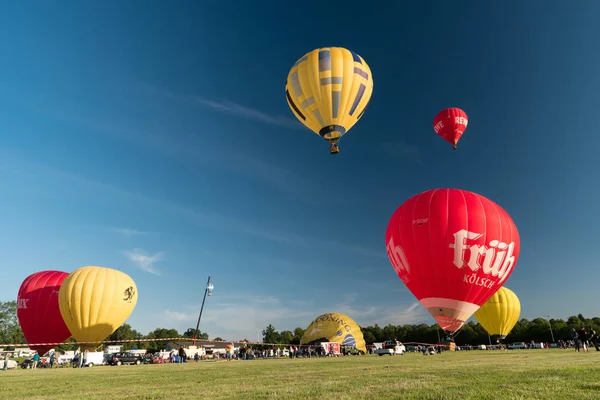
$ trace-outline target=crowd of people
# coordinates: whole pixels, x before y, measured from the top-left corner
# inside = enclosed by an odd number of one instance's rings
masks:
[[[572,327],[571,337],[571,341],[573,346],[577,352],[583,351],[584,352],[589,352],[589,348],[592,344],[595,347],[596,351],[600,351],[600,347],[599,345],[600,339],[594,329],[590,327],[587,332],[584,326],[578,330]]]

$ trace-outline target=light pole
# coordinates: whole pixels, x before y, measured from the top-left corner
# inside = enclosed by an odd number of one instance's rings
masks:
[[[207,295],[212,297],[212,290],[214,289],[214,285],[211,284],[211,278],[212,277],[208,276],[208,280],[206,286],[204,295],[199,315],[195,332],[194,337],[193,345],[195,346],[198,333],[199,333],[199,328],[202,315],[205,302],[206,298]]]
[[[549,324],[552,341],[552,343],[555,343],[554,336],[553,337],[553,332],[550,320],[550,316],[549,315],[545,316],[547,317]]]

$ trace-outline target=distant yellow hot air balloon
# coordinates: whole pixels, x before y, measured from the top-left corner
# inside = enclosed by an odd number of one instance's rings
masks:
[[[337,47],[316,49],[306,54],[297,61],[289,72],[286,85],[286,95],[288,104],[294,114],[303,124],[326,140],[331,144],[330,153],[335,154],[339,152],[338,141],[362,116],[370,100],[373,90],[373,78],[369,67],[363,58],[348,49]]]
[[[64,321],[75,339],[80,342],[102,341],[126,321],[136,306],[138,295],[136,284],[128,275],[118,270],[95,266],[85,266],[74,271],[66,277],[59,291],[59,308]],[[82,345],[82,348],[94,348],[99,345]]]
[[[478,311],[474,313],[475,318],[490,335],[498,335],[500,339],[504,339],[510,332],[518,321],[520,316],[520,312],[521,308],[519,300],[515,293],[505,287],[501,287],[490,299],[480,307]]]
[[[337,313],[327,313],[318,317],[313,321],[310,324],[303,335],[300,341],[300,345],[316,342],[336,342],[346,346],[352,346],[366,354],[366,344],[360,326],[357,325],[356,322],[346,315]]]

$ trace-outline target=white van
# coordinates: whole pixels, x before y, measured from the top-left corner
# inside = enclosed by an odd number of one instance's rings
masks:
[[[398,354],[402,355],[406,352],[406,348],[401,342],[394,340],[384,341],[381,348],[375,350],[375,354],[382,356],[385,354],[392,356]]]
[[[88,353],[85,359],[85,363],[83,366],[87,367],[91,367],[101,365],[105,364],[104,363],[104,356],[105,356],[104,352],[100,351],[101,352],[88,352]],[[77,355],[80,356],[81,354]]]

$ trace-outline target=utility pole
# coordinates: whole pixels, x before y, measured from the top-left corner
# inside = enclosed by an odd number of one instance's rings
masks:
[[[545,316],[547,317],[549,324],[550,330],[552,341],[552,343],[555,343],[555,338],[554,340],[553,332],[550,320],[550,316],[549,315]]]
[[[196,345],[197,335],[200,333],[199,328],[202,315],[205,302],[206,298],[207,295],[212,297],[212,290],[214,289],[214,285],[211,284],[211,278],[212,277],[208,276],[208,280],[206,286],[204,295],[199,315],[195,332],[194,337],[193,345],[195,346]]]

